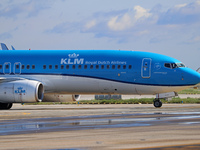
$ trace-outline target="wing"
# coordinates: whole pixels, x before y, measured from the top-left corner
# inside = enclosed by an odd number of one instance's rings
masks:
[[[13,77],[15,78],[10,78],[0,77],[0,83],[11,82],[11,81],[24,80],[24,78],[20,78],[16,77],[17,78]]]

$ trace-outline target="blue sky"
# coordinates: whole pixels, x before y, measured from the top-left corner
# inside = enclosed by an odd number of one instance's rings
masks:
[[[193,69],[200,67],[200,0],[129,0],[19,0],[0,0],[0,42],[3,42],[9,45],[13,44],[16,49],[62,49],[70,49],[74,50],[81,49],[101,49],[107,50],[116,49],[154,52],[170,56],[180,60]]]

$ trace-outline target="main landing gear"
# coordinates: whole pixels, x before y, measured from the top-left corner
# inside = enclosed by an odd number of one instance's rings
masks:
[[[162,101],[161,103],[160,99],[155,99],[154,102],[154,107],[158,108],[162,107]]]
[[[13,104],[11,103],[0,103],[0,110],[7,110],[11,108]]]
[[[156,99],[154,101],[154,107],[158,108],[162,107],[162,102],[159,100],[162,99],[171,98],[179,95],[175,92],[170,92],[168,93],[160,93],[156,94]]]

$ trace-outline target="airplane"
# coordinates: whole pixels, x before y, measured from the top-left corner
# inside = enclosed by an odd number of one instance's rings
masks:
[[[130,95],[137,94],[141,95],[150,94],[156,95],[153,105],[157,108],[161,108],[162,104],[160,99],[177,96],[177,92],[193,86],[200,83],[200,74],[197,72],[185,66],[183,63],[176,59],[163,55],[154,53],[137,51],[111,50],[15,50],[12,45],[12,50],[9,50],[5,44],[1,42],[0,59],[0,109],[10,109],[14,103],[25,103],[47,101],[60,101],[59,97],[65,96],[67,101],[76,101],[80,96],[80,94],[119,94]]]

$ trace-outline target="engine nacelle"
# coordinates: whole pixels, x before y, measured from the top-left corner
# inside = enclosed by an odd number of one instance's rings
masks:
[[[79,100],[80,99],[80,95],[66,95],[52,94],[45,94],[44,97],[43,102],[74,102]]]
[[[0,103],[25,103],[34,102],[38,102],[42,101],[44,94],[44,89],[42,83],[38,82],[39,81],[27,80],[19,80],[15,81],[2,83],[0,85]]]

